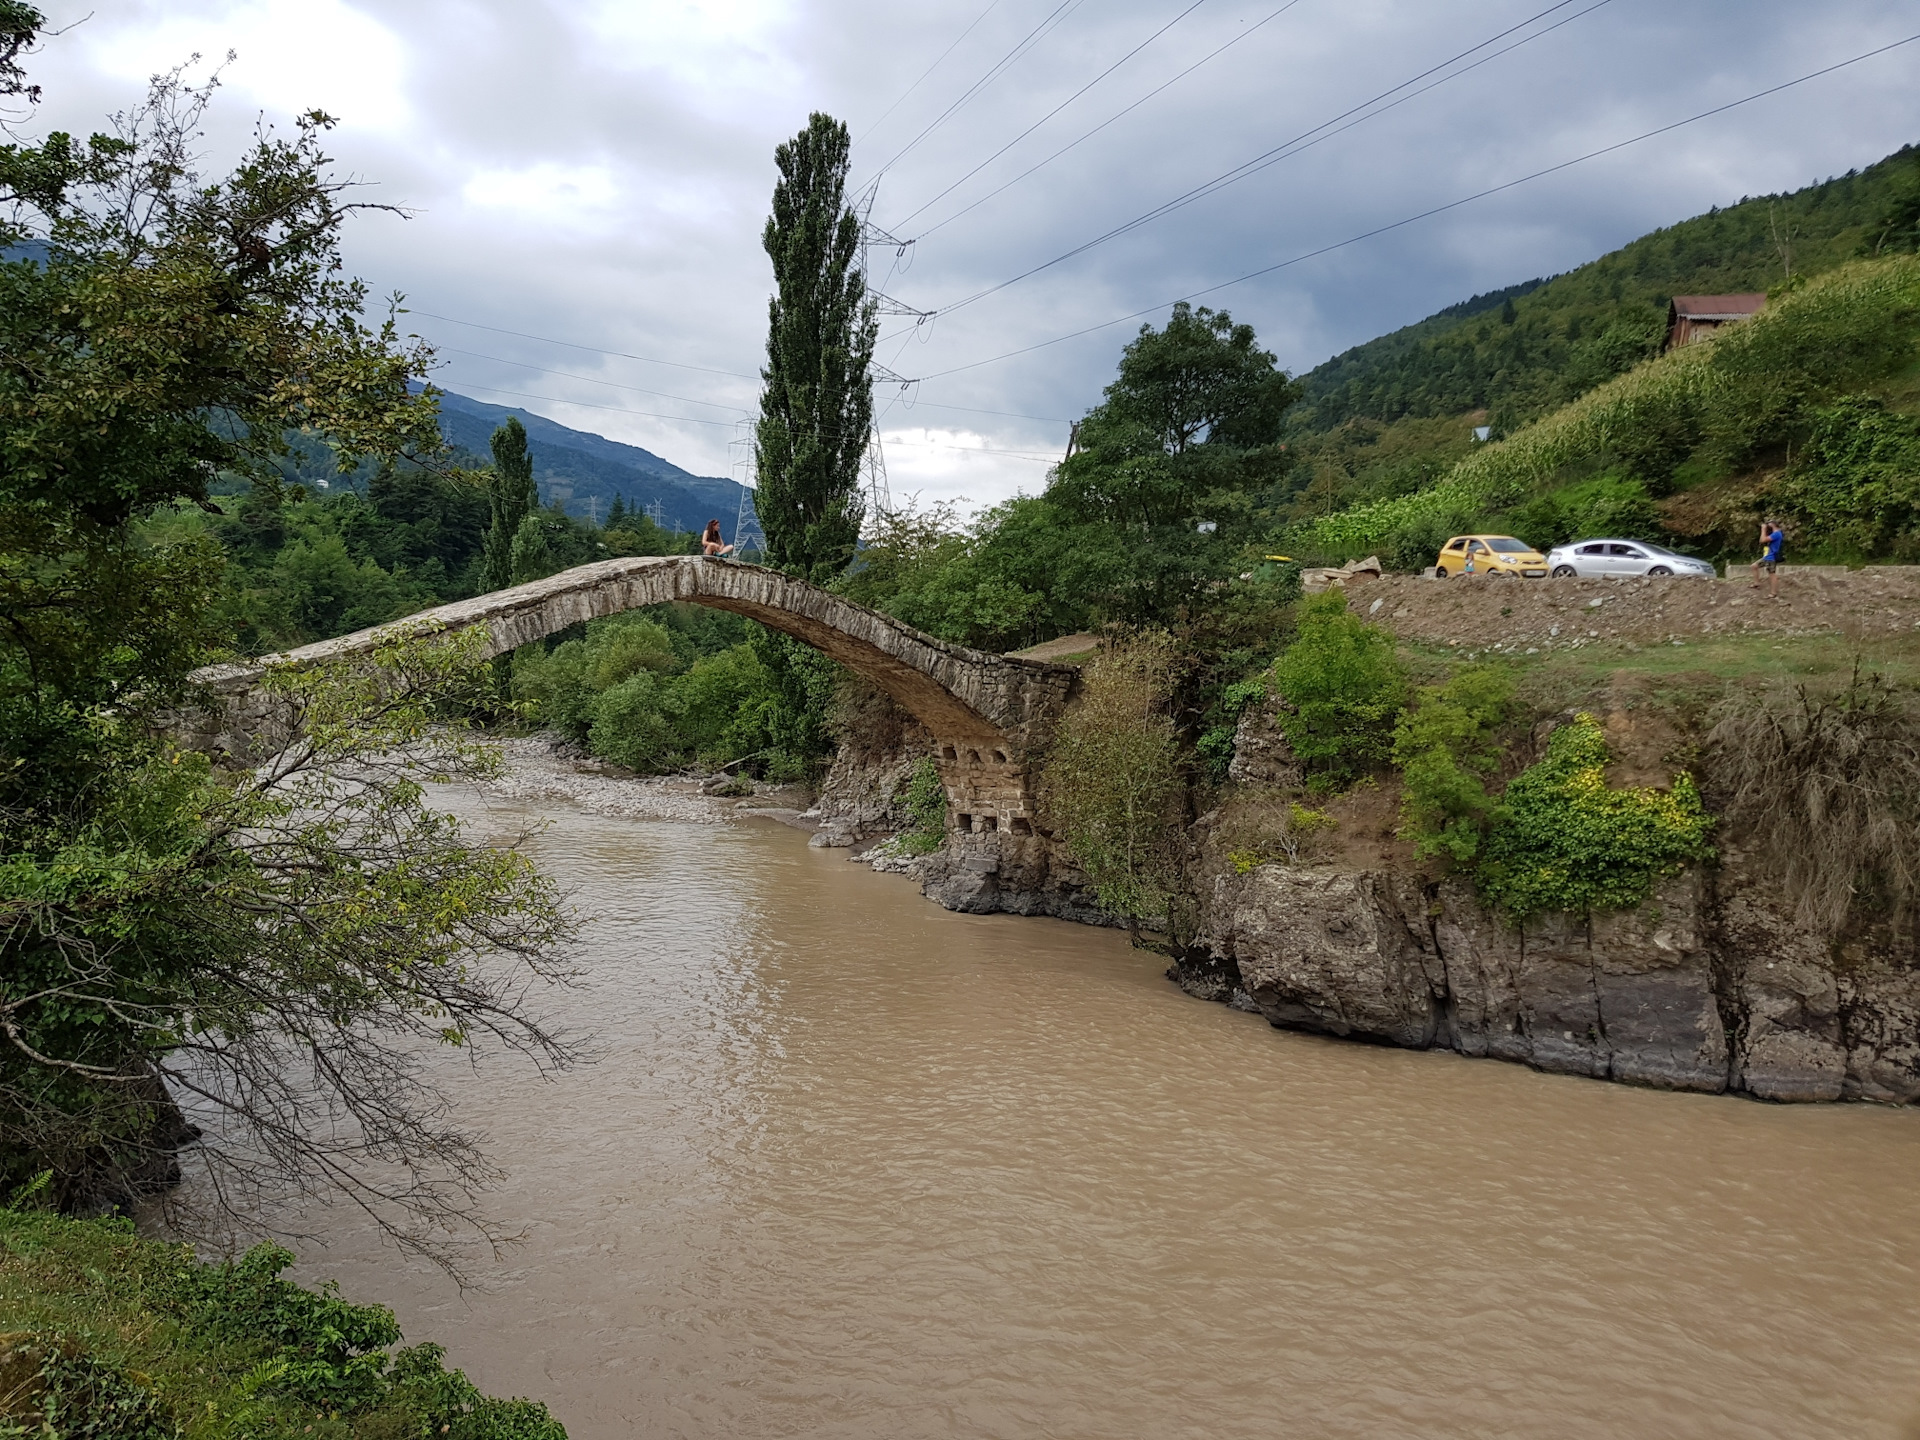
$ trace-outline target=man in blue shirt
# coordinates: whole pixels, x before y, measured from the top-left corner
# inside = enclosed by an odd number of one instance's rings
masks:
[[[1777,523],[1769,521],[1763,524],[1762,536],[1763,552],[1753,567],[1753,586],[1758,589],[1760,569],[1764,566],[1769,576],[1770,598],[1778,598],[1778,568],[1784,543],[1784,531]]]

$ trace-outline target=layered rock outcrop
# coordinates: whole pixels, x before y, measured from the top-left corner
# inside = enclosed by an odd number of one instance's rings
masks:
[[[1214,880],[1205,946],[1171,972],[1190,993],[1255,1009],[1275,1025],[1415,1048],[1443,1048],[1568,1073],[1677,1090],[1735,1091],[1782,1102],[1862,1098],[1899,1103],[1920,1100],[1920,965],[1913,956],[1863,945],[1837,959],[1794,930],[1732,869],[1671,880],[1638,910],[1579,917],[1545,915],[1515,928],[1489,912],[1461,881],[1427,882],[1408,872],[1270,864]]]

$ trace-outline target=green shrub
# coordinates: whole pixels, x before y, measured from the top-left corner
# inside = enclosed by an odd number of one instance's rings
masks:
[[[227,1264],[194,1266],[179,1273],[168,1307],[188,1318],[195,1327],[227,1340],[256,1344],[286,1367],[274,1388],[307,1407],[352,1410],[375,1402],[383,1392],[388,1350],[402,1335],[392,1311],[383,1306],[362,1306],[341,1299],[331,1282],[316,1293],[281,1278],[281,1272],[294,1263],[295,1256],[282,1246],[266,1242]]]
[[[1515,920],[1543,911],[1585,912],[1636,907],[1647,898],[1657,880],[1679,873],[1687,862],[1707,860],[1714,854],[1707,840],[1713,825],[1690,776],[1680,773],[1669,790],[1609,788],[1604,774],[1610,755],[1601,728],[1592,716],[1584,714],[1553,732],[1543,758],[1509,783],[1493,825],[1480,846],[1476,877],[1483,895]]]
[[[1350,613],[1343,592],[1336,591],[1303,600],[1299,611],[1298,637],[1273,666],[1272,680],[1289,713],[1282,726],[1295,756],[1310,770],[1339,783],[1386,760],[1391,754],[1395,723],[1405,699],[1407,680],[1389,635]]]
[[[590,722],[589,745],[595,755],[632,770],[650,774],[667,766],[677,750],[675,731],[661,709],[662,684],[650,672],[635,673],[592,699],[588,711]]]
[[[1870,554],[1912,539],[1920,526],[1920,419],[1889,411],[1883,403],[1870,397],[1852,396],[1815,411],[1808,442],[1780,489],[1780,499],[1810,532],[1837,549]]]
[[[1660,517],[1645,483],[1613,471],[1539,496],[1511,514],[1508,528],[1542,551],[1583,538],[1602,536],[1649,537],[1661,533]]]
[[[634,612],[610,617],[589,626],[586,648],[589,682],[595,690],[607,690],[638,673],[667,674],[679,668],[672,639],[664,627]]]
[[[946,794],[935,760],[924,757],[914,765],[903,788],[902,799],[913,824],[898,837],[901,848],[909,855],[925,855],[937,849],[944,841],[947,810]]]
[[[444,1368],[444,1347],[426,1343],[403,1349],[394,1356],[387,1399],[382,1409],[396,1420],[413,1422],[406,1431],[395,1425],[392,1432],[430,1437],[444,1435],[450,1440],[566,1440],[566,1432],[541,1403],[521,1399],[503,1400],[483,1395],[461,1371]]]
[[[1041,775],[1040,804],[1052,830],[1061,836],[1089,878],[1103,909],[1128,921],[1137,940],[1140,920],[1163,918],[1172,932],[1181,929],[1182,870],[1178,842],[1183,785],[1177,729],[1167,712],[1171,665],[1165,644],[1148,641],[1108,650],[1086,668],[1078,702],[1063,716]]]
[[[765,748],[770,740],[764,718],[756,703],[770,696],[770,679],[753,645],[741,644],[695,662],[686,673],[674,679],[663,698],[663,709],[672,722],[677,747],[706,763],[723,763]]]
[[[353,1436],[377,1440],[565,1440],[564,1428],[538,1402],[487,1398],[460,1371],[446,1369],[441,1347],[426,1343],[394,1351],[402,1336],[389,1309],[345,1301],[331,1285],[309,1291],[281,1276],[293,1257],[282,1247],[267,1243],[224,1265],[199,1262],[189,1246],[141,1239],[127,1220],[88,1220],[0,1208],[0,1438],[74,1437],[86,1440],[176,1440],[180,1435],[248,1437]]]
[[[0,1348],[0,1375],[9,1388],[0,1395],[0,1437],[56,1437],[69,1440],[173,1440],[181,1431],[169,1409],[154,1393],[122,1369],[95,1358],[63,1334],[44,1337],[10,1336]]]
[[[1462,670],[1442,685],[1420,689],[1414,706],[1403,714],[1395,730],[1393,759],[1403,772],[1404,785],[1400,834],[1413,842],[1419,859],[1445,857],[1456,864],[1467,865],[1477,857],[1494,804],[1482,779],[1497,767],[1500,756],[1496,736],[1510,709],[1514,684],[1508,672],[1488,665]]]

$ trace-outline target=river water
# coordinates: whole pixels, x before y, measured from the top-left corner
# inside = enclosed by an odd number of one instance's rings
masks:
[[[437,1339],[485,1390],[544,1398],[578,1440],[620,1437],[1361,1437],[1920,1436],[1920,1113],[1651,1093],[1446,1055],[1399,1052],[1274,1031],[1258,1018],[1184,998],[1119,934],[1052,921],[955,915],[771,822],[706,826],[507,804],[497,822],[551,821],[532,847],[588,914],[582,988],[550,998],[549,1011],[597,1035],[598,1062],[544,1084],[506,1063],[459,1080],[463,1118],[484,1128],[512,1176],[487,1202],[491,1215],[528,1233],[464,1295],[435,1271],[403,1261],[342,1209],[323,1213],[300,1274],[395,1307],[410,1339]]]

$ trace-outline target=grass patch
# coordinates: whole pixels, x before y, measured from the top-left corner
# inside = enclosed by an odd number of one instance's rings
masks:
[[[83,1436],[111,1440],[313,1437],[317,1440],[565,1440],[565,1430],[536,1402],[485,1398],[459,1372],[444,1369],[440,1347],[428,1344],[395,1350],[401,1334],[390,1310],[343,1301],[329,1286],[315,1293],[279,1277],[294,1257],[279,1247],[262,1245],[234,1264],[202,1264],[186,1245],[141,1239],[125,1220],[70,1220],[45,1213],[0,1211],[0,1436]]]

